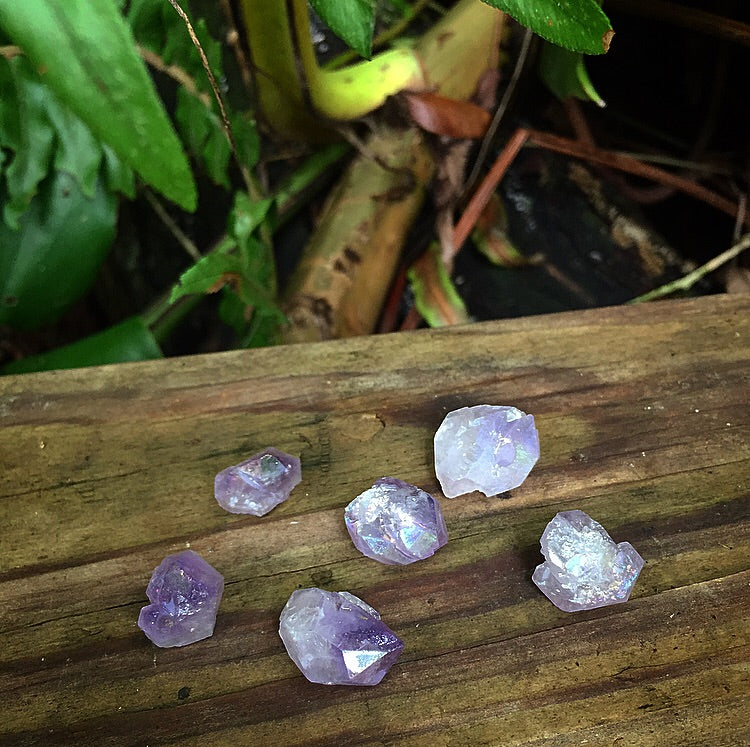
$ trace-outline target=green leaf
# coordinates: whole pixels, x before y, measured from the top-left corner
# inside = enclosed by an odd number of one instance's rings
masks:
[[[73,3],[54,0],[0,0],[0,26],[38,68],[44,70],[44,80],[60,99],[88,125],[96,137],[108,145],[148,183],[185,209],[195,210],[197,193],[188,162],[147,71],[136,50],[132,35],[113,0],[77,0]]]
[[[28,207],[40,183],[48,173],[53,159],[55,136],[55,130],[48,116],[50,98],[48,90],[38,80],[31,70],[27,60],[19,57],[6,62],[0,60],[0,145],[14,152],[14,156],[4,171],[7,193],[3,208],[3,217],[6,223],[13,228],[18,228],[18,220]]]
[[[211,293],[219,290],[227,283],[237,282],[241,277],[243,268],[241,258],[235,254],[225,254],[214,251],[205,256],[181,275],[178,283],[173,287],[170,298],[170,304],[186,295]]]
[[[161,358],[162,352],[148,328],[139,317],[133,317],[117,325],[73,343],[42,354],[32,356],[7,365],[2,370],[2,374],[17,374],[45,370],[66,369],[133,361]]]
[[[196,160],[204,166],[208,175],[214,183],[228,189],[230,185],[227,169],[231,152],[230,147],[219,117],[192,94],[181,88],[177,94],[177,105],[175,114],[179,130],[189,150]]]
[[[571,96],[592,101],[601,107],[605,107],[605,103],[594,87],[587,73],[584,55],[578,52],[573,52],[551,44],[544,44],[541,52],[539,64],[539,71],[541,78],[554,95],[563,100]]]
[[[483,0],[488,4],[505,12],[546,40],[570,50],[590,54],[601,54],[607,51],[613,34],[609,20],[600,7],[597,0]]]
[[[331,30],[347,44],[363,57],[369,58],[371,54],[372,42],[375,20],[375,4],[373,0],[310,0],[310,3],[315,11]]]
[[[47,177],[40,185],[39,191],[20,220],[20,230],[13,230],[0,221],[0,323],[26,329],[54,321],[71,304],[88,290],[114,238],[117,212],[117,197],[105,188],[100,178],[91,199],[84,195],[79,184],[71,174],[59,171]]]
[[[231,234],[240,241],[248,238],[263,221],[274,201],[273,199],[264,199],[253,202],[245,192],[237,192],[229,222]]]

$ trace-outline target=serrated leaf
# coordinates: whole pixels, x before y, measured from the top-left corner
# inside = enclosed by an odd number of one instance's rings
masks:
[[[488,4],[505,12],[546,40],[570,50],[590,54],[601,54],[607,52],[613,33],[610,22],[596,0],[483,0]]]
[[[240,258],[235,254],[224,254],[215,251],[205,256],[181,275],[177,284],[173,287],[170,298],[170,304],[186,295],[211,293],[216,292],[229,283],[235,282],[241,279],[243,267]]]
[[[375,20],[375,4],[373,0],[325,0],[309,0],[315,11],[331,30],[353,49],[363,57],[369,58],[371,54],[372,42]]]
[[[61,3],[57,0],[0,0],[0,26],[37,67],[44,70],[45,82],[90,128],[96,137],[107,144],[149,184],[185,209],[195,210],[197,193],[188,162],[147,71],[137,52],[129,29],[112,0],[79,0]]]
[[[539,66],[539,71],[541,78],[554,95],[563,100],[571,96],[586,100],[591,100],[599,106],[604,107],[605,103],[594,87],[587,73],[584,55],[578,52],[573,52],[551,44],[544,44],[540,57]]]
[[[133,317],[103,331],[68,345],[6,365],[2,370],[2,374],[17,374],[38,371],[76,368],[108,364],[161,358],[163,354],[150,331],[139,317]]]
[[[47,177],[39,186],[39,191],[20,220],[19,230],[12,230],[0,221],[0,323],[27,329],[54,321],[72,303],[84,294],[93,281],[114,237],[118,202],[116,196],[105,188],[100,180],[91,199],[84,195],[74,176],[59,170]]]

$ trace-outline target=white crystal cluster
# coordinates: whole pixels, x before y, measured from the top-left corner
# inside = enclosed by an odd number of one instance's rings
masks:
[[[542,552],[546,560],[535,569],[532,579],[540,589],[558,608],[568,612],[591,609],[626,601],[645,562],[629,542],[614,543],[605,529],[583,511],[573,510],[558,513],[547,526],[540,540]]]

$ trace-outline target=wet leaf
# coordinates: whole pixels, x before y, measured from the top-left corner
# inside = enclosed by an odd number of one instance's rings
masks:
[[[321,0],[309,0],[315,11],[331,30],[352,48],[364,57],[369,57],[371,53],[373,35],[375,20],[375,5],[374,0]]]
[[[406,93],[404,96],[410,116],[414,122],[425,130],[434,134],[442,135],[458,139],[471,139],[483,137],[490,122],[490,116],[488,112],[475,104],[448,98],[432,93]]]
[[[590,54],[601,54],[607,51],[613,34],[610,23],[596,0],[483,0],[488,4],[505,12],[546,40],[570,50]]]

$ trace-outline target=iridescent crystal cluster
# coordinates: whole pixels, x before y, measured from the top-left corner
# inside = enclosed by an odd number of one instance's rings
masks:
[[[224,509],[232,513],[251,514],[257,516],[263,516],[283,501],[287,500],[293,489],[301,480],[301,464],[299,458],[273,448],[269,447],[234,466],[228,467],[217,474],[215,480],[215,498]]]
[[[189,549],[166,557],[153,573],[146,591],[150,604],[142,608],[137,624],[153,643],[161,647],[185,646],[213,635],[218,608],[224,588],[224,577],[198,554]]]
[[[384,477],[377,480],[372,487],[355,498],[345,509],[345,523],[355,546],[365,555],[386,564],[405,565],[428,557],[447,543],[448,538],[446,526],[439,503],[429,494],[417,487],[401,480],[390,477]]]
[[[532,579],[545,595],[560,609],[568,612],[591,609],[627,601],[637,578],[644,564],[643,559],[628,541],[615,544],[603,526],[579,509],[559,513],[549,522],[540,539],[542,553],[546,560],[535,569]]]
[[[378,612],[357,597],[347,592],[331,592],[316,588],[307,588],[293,592],[281,614],[279,632],[289,656],[308,680],[315,683],[334,685],[377,685],[402,653],[404,643],[380,618]]]
[[[452,411],[444,419],[434,436],[435,471],[445,497],[453,498],[475,490],[491,496],[516,488],[525,480],[539,457],[539,440],[533,417],[512,406],[477,405]]]

